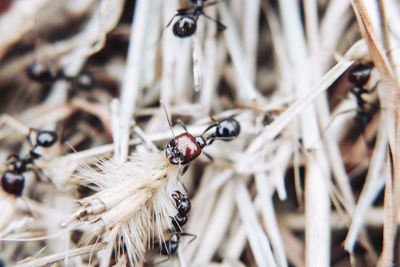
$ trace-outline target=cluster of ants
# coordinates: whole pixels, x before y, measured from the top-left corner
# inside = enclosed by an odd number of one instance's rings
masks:
[[[24,187],[25,181],[24,173],[31,171],[36,171],[32,168],[36,160],[42,157],[42,156],[38,151],[39,148],[48,148],[52,146],[58,139],[56,132],[52,131],[42,131],[31,128],[27,136],[31,149],[26,156],[21,158],[20,156],[13,154],[8,157],[6,165],[7,165],[7,169],[2,176],[1,180],[1,184],[4,191],[12,195],[17,196],[21,196]]]
[[[166,146],[166,156],[171,164],[178,165],[185,165],[182,174],[186,171],[192,161],[200,155],[204,147],[212,144],[215,140],[230,141],[236,138],[240,133],[240,123],[233,118],[227,118],[221,120],[205,129],[202,135],[195,137],[189,133],[186,128],[182,125],[185,130],[185,132],[173,138]],[[179,191],[176,191],[171,195],[175,202],[175,207],[178,213],[173,217],[171,217],[171,222],[173,227],[170,231],[170,238],[163,242],[161,248],[161,254],[168,256],[167,260],[178,248],[181,236],[192,236],[194,240],[196,235],[189,233],[182,232],[182,226],[185,225],[188,219],[187,215],[191,208],[191,203],[187,196]],[[215,131],[206,136],[206,133],[215,127]]]

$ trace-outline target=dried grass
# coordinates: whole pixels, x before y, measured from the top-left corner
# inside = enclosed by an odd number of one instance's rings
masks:
[[[186,191],[192,202],[192,208],[183,231],[198,236],[191,243],[189,237],[181,236],[178,253],[159,266],[384,266],[392,266],[400,261],[397,245],[398,210],[400,205],[400,144],[399,45],[399,1],[332,0],[328,1],[253,1],[227,0],[204,9],[210,17],[219,19],[228,28],[218,33],[216,24],[200,16],[196,33],[192,38],[176,38],[165,26],[180,7],[189,5],[190,1],[73,0],[69,1],[15,0],[0,13],[0,90],[1,94],[0,147],[1,170],[6,171],[6,160],[9,154],[25,155],[30,149],[26,137],[30,127],[57,131],[62,138],[36,161],[37,172],[26,172],[24,194],[18,198],[0,190],[0,260],[7,266],[149,266],[167,258],[160,254],[160,243],[169,238],[170,218],[177,213],[171,195],[175,190]],[[172,166],[165,157],[164,147],[173,137],[163,110],[158,106],[161,99],[174,123],[183,121],[193,136],[200,135],[213,121],[233,116],[242,124],[240,136],[231,142],[216,141],[204,149],[214,160],[200,155],[181,178],[181,166]],[[371,106],[378,105],[369,124],[362,127],[355,122],[357,104],[349,91],[352,86],[347,80],[348,70],[355,62],[375,64],[373,85],[377,84]],[[63,78],[44,85],[28,78],[25,67],[37,60],[71,77],[87,72],[92,74],[96,82],[89,91]],[[175,136],[184,131],[174,127]]]

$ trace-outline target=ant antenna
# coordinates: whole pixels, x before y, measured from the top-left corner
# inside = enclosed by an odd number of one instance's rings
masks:
[[[160,105],[161,105],[163,109],[167,120],[170,127],[170,129],[173,135],[173,136],[175,140],[175,136],[176,137],[172,127],[171,121],[170,121],[166,107],[162,100],[160,100]]]

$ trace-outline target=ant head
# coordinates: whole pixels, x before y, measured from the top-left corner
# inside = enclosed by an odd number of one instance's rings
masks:
[[[240,132],[240,125],[235,119],[231,118],[227,118],[220,121],[218,123],[216,127],[215,137],[218,139],[225,141],[230,141],[238,136]]]
[[[368,82],[372,68],[373,68],[373,64],[372,63],[367,65],[360,64],[356,64],[351,67],[348,73],[348,81],[353,84],[361,87],[365,85]]]
[[[177,20],[173,26],[173,32],[175,36],[183,38],[185,37],[189,37],[195,33],[197,25],[195,19],[189,16],[183,16]]]
[[[176,207],[180,215],[185,215],[190,212],[191,207],[191,203],[189,199],[184,194],[179,191],[175,191],[172,195],[172,196],[176,203]]]
[[[20,196],[24,187],[24,184],[25,180],[24,176],[16,171],[6,171],[3,175],[1,181],[2,186],[5,192],[16,196]]]
[[[174,138],[167,144],[166,151],[166,156],[169,160],[171,164],[177,165],[180,164],[184,165],[190,162],[196,158],[200,155],[202,149],[191,134],[187,133],[182,133]]]
[[[45,64],[36,61],[34,62],[28,66],[26,70],[29,77],[31,79],[38,82],[45,83],[49,83],[53,82],[56,78],[56,74],[48,68]]]
[[[202,149],[195,139],[191,134],[187,133],[183,133],[177,136],[174,134],[171,123],[167,114],[166,108],[162,101],[160,101],[162,107],[163,107],[166,117],[174,138],[167,144],[166,149],[166,156],[169,160],[171,164],[178,165],[184,165],[189,163],[200,155]]]
[[[38,146],[45,147],[47,148],[52,146],[58,139],[58,136],[56,132],[52,131],[41,131],[37,134],[36,138],[36,142]]]

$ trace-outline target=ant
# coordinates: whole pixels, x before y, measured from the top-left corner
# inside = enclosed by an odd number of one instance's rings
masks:
[[[369,94],[377,87],[376,83],[371,90],[366,89],[365,87],[370,80],[371,72],[374,66],[372,63],[364,65],[362,64],[355,64],[349,71],[348,77],[348,81],[355,86],[351,89],[351,93],[355,96],[357,105],[357,109],[356,120],[362,124],[363,128],[369,123],[371,119],[371,115],[366,110],[367,101],[363,97],[363,95]]]
[[[167,27],[171,24],[175,17],[181,17],[173,24],[173,32],[175,36],[182,38],[188,37],[192,36],[195,32],[197,27],[197,21],[201,14],[208,19],[216,23],[219,31],[223,31],[227,27],[217,20],[210,17],[204,13],[203,8],[209,6],[214,5],[222,1],[220,0],[216,0],[208,3],[204,3],[208,0],[191,0],[193,6],[189,8],[178,9],[176,13],[172,18],[168,24]]]
[[[27,137],[28,140],[32,148],[29,153],[29,155],[22,159],[17,155],[10,155],[8,158],[7,169],[2,176],[1,180],[1,184],[4,191],[12,195],[17,196],[21,196],[24,186],[25,180],[24,173],[29,171],[32,169],[28,166],[31,164],[34,164],[34,160],[38,159],[42,156],[37,152],[35,150],[40,147],[47,148],[52,146],[58,139],[58,137],[56,133],[52,131],[39,131],[31,128]],[[32,139],[32,135],[34,132],[36,135],[34,141]]]
[[[64,80],[70,82],[73,88],[76,88],[88,91],[94,86],[95,82],[93,75],[87,72],[83,72],[76,76],[71,76],[67,75],[62,71],[55,71],[51,70],[48,66],[41,62],[35,61],[26,68],[27,75],[31,80],[42,83],[46,85],[50,85],[58,80]]]
[[[171,254],[175,253],[178,248],[180,240],[180,237],[185,235],[188,236],[193,236],[193,238],[190,242],[196,237],[196,235],[182,232],[182,226],[185,225],[188,219],[187,216],[191,208],[191,204],[187,196],[179,191],[175,191],[172,195],[172,197],[175,201],[175,206],[178,212],[174,217],[171,217],[172,224],[174,228],[169,239],[164,241],[161,248],[161,253],[169,257],[164,261],[167,261]]]
[[[37,82],[39,82],[45,84],[50,84],[52,83],[60,77],[60,73],[57,73],[53,71],[47,66],[43,63],[36,61],[35,61],[27,67],[26,71],[28,75],[29,78]]]
[[[202,135],[195,137],[193,135],[189,134],[185,126],[183,124],[182,126],[186,132],[179,135],[174,138],[167,144],[166,151],[166,157],[169,159],[170,163],[175,165],[180,164],[184,165],[189,163],[200,155],[203,148],[208,145],[212,144],[216,140],[231,141],[239,135],[240,131],[240,124],[236,120],[232,118],[227,118],[229,119],[224,119],[210,126],[204,131]],[[203,137],[205,133],[214,127],[217,128],[215,132],[205,138]]]

